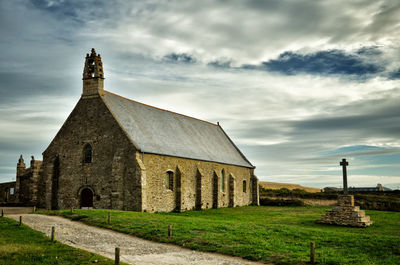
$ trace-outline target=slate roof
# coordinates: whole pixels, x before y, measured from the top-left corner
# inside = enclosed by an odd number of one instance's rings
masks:
[[[234,144],[219,125],[161,109],[121,97],[108,91],[104,91],[104,101],[114,116],[121,126],[126,132],[132,141],[141,152],[173,156],[200,160],[216,162],[253,168],[254,167],[244,156]]]

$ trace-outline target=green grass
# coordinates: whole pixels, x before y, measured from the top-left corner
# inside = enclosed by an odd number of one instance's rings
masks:
[[[134,212],[102,210],[75,210],[73,215],[69,210],[53,211],[44,211],[40,213],[63,215],[68,218],[80,219],[80,221],[92,225],[107,228],[160,242],[168,242],[189,248],[226,254],[243,257],[248,259],[281,264],[305,264],[309,259],[309,245],[312,240],[316,245],[317,261],[321,264],[400,264],[400,212],[365,211],[375,223],[369,228],[358,228],[344,227],[316,224],[315,221],[329,208],[319,207],[271,207],[246,207],[215,209],[200,211],[190,211],[182,213],[158,213],[154,214]],[[168,224],[173,226],[173,237],[167,237]],[[111,225],[107,224],[107,212],[111,212]]]
[[[24,265],[32,264],[36,265],[39,264],[43,265],[52,264],[113,264],[115,262],[107,258],[65,245],[58,242],[53,242],[41,232],[35,231],[24,225],[18,227],[18,222],[11,219],[0,217],[0,264],[5,264],[9,265],[13,264]]]

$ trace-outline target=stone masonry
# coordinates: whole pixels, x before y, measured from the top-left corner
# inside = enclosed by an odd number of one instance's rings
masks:
[[[76,208],[83,207],[153,212],[178,211],[250,205],[259,205],[258,180],[254,173],[254,168],[224,132],[219,125],[159,109],[129,100],[104,90],[104,72],[100,55],[93,48],[90,54],[86,55],[83,76],[82,96],[57,134],[43,153],[43,161],[36,160],[32,157],[30,168],[26,168],[22,155],[17,164],[16,198],[19,203],[50,209]],[[140,147],[134,137],[141,133],[152,138],[150,143],[142,142]],[[147,151],[157,139],[161,139],[156,146],[162,152]],[[186,142],[174,142],[176,147],[167,144],[183,138]],[[153,120],[157,120],[144,129],[140,128]],[[164,118],[173,117],[167,123]],[[178,138],[174,132],[182,133]],[[143,119],[135,120],[140,114]],[[165,143],[165,149],[160,142]]]
[[[338,206],[334,207],[332,210],[328,210],[325,215],[320,218],[317,222],[319,223],[339,225],[345,226],[362,227],[366,227],[370,226],[373,222],[371,221],[369,216],[366,216],[364,211],[360,210],[360,206],[354,206],[354,195],[339,195],[338,200]]]
[[[15,191],[16,182],[15,181],[11,181],[13,182],[0,183],[0,205],[2,204],[15,203],[16,200]]]

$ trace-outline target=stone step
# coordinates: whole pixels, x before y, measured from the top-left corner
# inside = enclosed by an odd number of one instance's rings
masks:
[[[370,221],[370,217],[368,216],[363,216],[365,217],[361,217],[358,219],[362,222],[369,223]]]
[[[353,212],[351,216],[356,218],[357,217],[361,217],[359,218],[364,217],[365,217],[365,212],[362,210],[358,211]]]

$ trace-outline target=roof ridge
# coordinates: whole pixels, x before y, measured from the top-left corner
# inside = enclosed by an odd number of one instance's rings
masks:
[[[190,116],[179,113],[172,111],[168,110],[153,106],[127,98],[117,94],[111,92],[106,90],[103,91],[105,92],[113,95],[124,99],[129,101],[143,105],[149,107],[163,111],[169,112],[175,114],[185,117],[189,118],[203,122],[216,126],[218,126],[218,124],[215,124],[211,122],[197,118]]]

